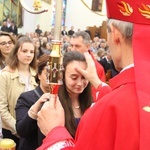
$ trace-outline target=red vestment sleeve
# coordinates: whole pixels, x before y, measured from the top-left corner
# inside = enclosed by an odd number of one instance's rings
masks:
[[[106,84],[103,86],[104,85],[99,85],[97,89],[96,90],[93,86],[92,89],[92,93],[96,93],[95,96],[97,97],[92,96],[94,97],[94,102],[98,101],[98,100],[111,91],[112,91],[111,87]]]
[[[45,150],[54,144],[58,142],[68,140],[73,142],[73,139],[66,129],[66,128],[62,126],[59,126],[57,127],[52,130],[49,133],[43,141],[42,145],[36,150]]]

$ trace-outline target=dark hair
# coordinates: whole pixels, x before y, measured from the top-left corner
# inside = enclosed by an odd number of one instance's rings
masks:
[[[45,54],[43,54],[43,55],[39,57],[37,67],[37,73],[36,77],[36,81],[38,84],[40,80],[38,78],[38,74],[39,76],[42,72],[44,68],[45,66],[46,68],[47,63],[49,60],[49,56]]]
[[[27,36],[23,34],[18,34],[17,39],[17,40],[21,38],[22,37]]]
[[[66,85],[64,79],[66,67],[69,63],[75,60],[75,61],[79,61],[86,62],[84,55],[77,51],[71,51],[64,54],[63,63],[64,70],[63,75],[63,85],[60,86],[58,93],[59,98],[64,109],[65,113],[65,125],[70,134],[74,137],[75,137],[75,134],[77,126],[74,115],[72,108],[71,100],[68,93],[66,89]],[[91,106],[92,102],[91,86],[89,82],[87,86],[84,90],[79,96],[79,101],[82,114],[86,111],[85,110]]]
[[[43,48],[46,49],[46,46],[47,42],[43,42],[42,45]]]
[[[38,60],[40,56],[41,57],[44,53],[42,49],[41,41],[39,39],[35,41],[35,45],[37,41],[38,42],[39,42],[40,45],[38,49],[36,49],[37,51],[37,58]]]
[[[29,37],[25,36],[21,37],[17,40],[17,41],[14,47],[10,53],[8,58],[7,61],[8,66],[12,69],[16,69],[18,66],[18,62],[17,53],[19,49],[23,44],[24,43],[32,43],[34,47],[34,57],[31,63],[30,62],[30,66],[34,69],[36,69],[37,65],[37,61],[36,50],[34,45],[32,41]]]

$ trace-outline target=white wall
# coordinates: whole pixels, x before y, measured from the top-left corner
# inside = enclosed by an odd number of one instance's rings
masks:
[[[31,14],[25,10],[23,8],[22,10],[23,14],[22,12],[23,16],[23,28],[22,32],[24,33],[29,32],[33,32],[35,21],[35,15]],[[30,9],[32,7],[33,3],[34,2],[30,0],[26,0],[26,3],[29,5],[27,5]]]
[[[46,3],[42,1],[42,4],[43,8],[47,8],[48,10],[48,12],[45,12],[41,14],[36,15],[35,27],[36,29],[37,24],[40,24],[41,25],[41,29],[44,31],[51,31],[49,30],[53,27],[51,26],[52,14],[53,6]]]
[[[81,0],[67,0],[66,21],[66,26],[70,29],[71,26],[74,26],[76,31],[79,27],[81,30],[85,30],[86,26],[95,26],[93,25],[100,26],[102,24],[103,20],[106,20],[106,15],[102,16],[99,15],[89,9],[83,4]],[[92,0],[84,0],[89,7],[90,7],[91,3]],[[106,14],[105,3],[103,3],[103,12],[101,13]]]
[[[86,26],[95,26],[93,25],[99,26],[102,24],[103,20],[106,20],[106,15],[102,16],[99,15],[95,13],[89,9],[83,4],[81,0],[67,0],[66,19],[65,24],[68,30],[69,30],[71,26],[74,26],[75,30],[76,31],[79,27],[81,30],[85,30]],[[24,33],[28,32],[30,32],[34,31],[38,23],[39,24],[40,24],[42,30],[45,31],[50,31],[52,27],[51,25],[53,6],[53,0],[52,0],[52,4],[50,5],[42,1],[42,7],[44,8],[48,8],[48,12],[43,13],[38,15],[30,14],[29,13],[25,11],[24,18],[24,25],[22,29],[22,30],[19,31]],[[103,14],[106,14],[105,3],[103,3]],[[90,7],[91,4],[91,0],[84,0]],[[30,1],[29,3],[31,6],[31,1],[32,1],[33,4],[33,0],[26,0],[24,1]]]
[[[27,32],[34,32],[37,26],[37,24],[40,24],[41,29],[44,31],[50,31],[51,27],[52,13],[52,5],[50,5],[42,1],[42,8],[47,8],[48,10],[48,12],[45,12],[41,14],[34,14],[28,13],[25,9],[24,11],[23,9],[24,13],[23,17],[24,21],[22,29],[19,29],[19,33],[21,33],[21,32],[25,34]],[[28,8],[31,8],[33,4],[33,0],[24,0],[26,1],[28,6],[30,7]]]

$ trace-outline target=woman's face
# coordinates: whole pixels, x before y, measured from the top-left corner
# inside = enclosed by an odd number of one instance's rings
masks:
[[[51,46],[50,43],[47,43],[46,45],[46,49],[49,50],[51,50]]]
[[[40,46],[40,42],[38,41],[35,42],[35,47],[38,49]]]
[[[11,51],[14,46],[14,45],[10,37],[8,36],[3,35],[1,36],[0,37],[0,50],[2,54],[2,55],[7,56]]]
[[[31,43],[23,43],[20,47],[17,54],[20,65],[21,64],[25,65],[29,65],[32,61],[34,57],[34,53],[35,49],[34,51],[34,45]]]
[[[38,77],[40,81],[40,87],[44,93],[49,92],[50,92],[49,88],[49,84],[46,83],[46,77],[47,73],[46,68],[45,66],[43,70],[42,70],[41,74],[38,75]]]
[[[65,76],[65,81],[67,90],[70,95],[78,94],[76,95],[78,95],[83,92],[83,91],[86,87],[88,84],[88,80],[87,80],[80,74],[74,69],[79,66],[83,69],[86,69],[87,65],[86,66],[86,62],[78,61],[74,61],[70,62],[66,67]]]

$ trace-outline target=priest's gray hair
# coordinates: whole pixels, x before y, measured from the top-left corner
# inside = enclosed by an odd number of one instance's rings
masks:
[[[128,22],[114,19],[108,19],[107,21],[107,25],[108,33],[111,32],[110,25],[114,26],[117,30],[118,29],[126,41],[131,43],[132,42],[133,28],[133,23]]]

